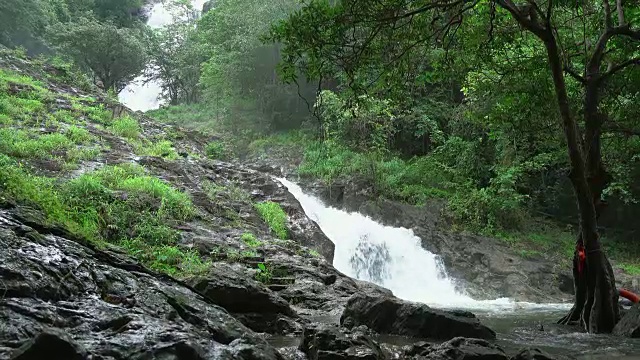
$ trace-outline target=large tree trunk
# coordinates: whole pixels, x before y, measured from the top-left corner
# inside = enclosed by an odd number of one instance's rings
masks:
[[[604,171],[599,150],[599,127],[595,126],[587,127],[585,137],[587,141],[585,152],[581,144],[580,137],[576,121],[571,115],[562,65],[557,43],[551,30],[543,40],[546,47],[567,145],[571,167],[570,177],[577,200],[580,222],[580,231],[573,263],[574,269],[575,303],[568,315],[559,321],[566,324],[579,321],[588,332],[610,333],[619,319],[618,299],[613,272],[608,259],[602,249],[597,230],[597,218],[601,206],[600,197],[605,185],[599,178],[600,170]],[[590,106],[585,109],[589,116],[597,116],[597,86],[596,93],[588,93],[586,100]],[[585,259],[581,259],[579,249],[584,251]],[[597,146],[592,149],[589,143],[593,144],[597,140]]]

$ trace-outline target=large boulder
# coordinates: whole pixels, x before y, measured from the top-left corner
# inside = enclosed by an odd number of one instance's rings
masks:
[[[494,331],[483,325],[472,313],[457,311],[444,311],[433,309],[424,304],[405,301],[389,296],[374,296],[366,294],[356,294],[350,298],[342,315],[340,321],[344,326],[349,327],[364,325],[379,333],[400,335],[413,337],[446,340],[458,337],[466,337],[486,339],[495,339],[496,335]]]
[[[289,303],[276,293],[270,290],[260,283],[248,277],[244,274],[237,272],[230,266],[226,264],[214,264],[206,275],[191,279],[191,285],[211,301],[232,313],[246,325],[256,331],[265,332],[278,332],[278,325],[286,318],[298,318],[297,313],[290,307]]]
[[[620,320],[613,329],[613,333],[616,335],[629,337],[634,338],[640,338],[640,304],[637,304],[627,311],[625,313]]]
[[[517,354],[510,359],[513,360],[555,360],[555,358],[545,352],[538,349],[532,348],[527,348],[522,350]]]
[[[422,354],[419,359],[430,360],[509,360],[509,358],[505,353],[500,346],[494,344],[482,339],[473,339],[458,337],[446,342],[430,348],[426,354]]]
[[[302,341],[299,347],[300,350],[307,355],[310,360],[382,360],[387,358],[380,346],[370,337],[359,331],[351,331],[334,325],[318,324],[306,325],[303,331]]]

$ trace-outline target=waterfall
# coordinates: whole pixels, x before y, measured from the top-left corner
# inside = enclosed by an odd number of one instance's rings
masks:
[[[420,238],[415,235],[411,229],[385,226],[359,213],[351,213],[327,206],[319,199],[306,193],[297,185],[283,178],[277,178],[300,203],[307,216],[316,222],[324,233],[335,244],[335,252],[333,264],[338,270],[351,277],[375,283],[392,291],[396,297],[442,308],[459,308],[476,310],[497,311],[524,309],[552,309],[567,308],[571,304],[536,304],[524,302],[516,302],[506,298],[491,300],[474,300],[462,289],[456,286],[454,279],[448,276],[444,267],[438,256],[422,248]]]

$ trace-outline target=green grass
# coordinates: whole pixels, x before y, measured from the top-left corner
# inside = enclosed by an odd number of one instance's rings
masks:
[[[131,143],[134,149],[134,154],[142,156],[150,156],[161,157],[170,160],[175,160],[179,158],[179,156],[174,147],[172,142],[168,140],[160,140],[156,142],[151,142],[146,140],[139,141],[132,141]]]
[[[638,264],[629,264],[623,263],[619,265],[625,272],[631,275],[640,275],[640,265]]]
[[[287,215],[280,205],[277,203],[269,201],[258,203],[254,205],[254,206],[262,218],[276,236],[282,239],[286,239],[288,235],[286,224],[287,220]]]
[[[134,140],[139,138],[141,130],[140,126],[137,120],[129,116],[125,116],[114,120],[108,127],[108,128],[113,134],[124,137],[128,139]]]
[[[250,247],[259,247],[263,243],[259,240],[258,240],[254,234],[248,232],[243,234],[242,233],[241,240]]]
[[[89,131],[84,128],[79,127],[74,125],[70,125],[72,126],[68,127],[65,133],[66,137],[76,144],[84,144],[88,142],[94,138],[89,132]]]
[[[190,220],[194,217],[195,210],[188,195],[179,191],[157,178],[146,175],[141,167],[132,165],[108,166],[98,170],[86,173],[75,179],[63,181],[32,175],[7,156],[0,156],[0,198],[9,198],[41,209],[50,223],[63,225],[74,233],[96,243],[107,242],[121,246],[148,266],[172,274],[183,274],[204,269],[206,265],[197,254],[178,248],[179,233],[173,226]]]
[[[311,257],[316,257],[318,258],[322,257],[319,252],[313,249],[309,250],[309,255],[313,256]]]
[[[57,152],[66,151],[74,146],[74,142],[63,134],[57,133],[39,135],[31,134],[24,130],[12,129],[0,129],[0,153],[19,158],[50,158],[53,152]]]

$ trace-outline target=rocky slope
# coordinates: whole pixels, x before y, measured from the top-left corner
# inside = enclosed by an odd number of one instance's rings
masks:
[[[389,359],[393,358],[452,359],[510,358],[501,348],[492,343],[496,336],[470,313],[439,311],[397,299],[385,289],[346,277],[332,266],[333,244],[305,214],[295,198],[266,173],[238,165],[207,159],[205,150],[211,139],[176,127],[163,126],[132,112],[100,93],[84,91],[65,82],[70,79],[64,70],[2,50],[0,56],[0,247],[0,359]],[[257,204],[272,204],[285,211],[285,236],[279,236],[270,217],[263,214]],[[409,342],[429,340],[405,348],[380,342],[376,334],[406,335]],[[274,341],[274,336],[288,336],[298,340],[293,347]],[[518,353],[514,359],[532,358]],[[464,339],[461,335],[486,339]]]

